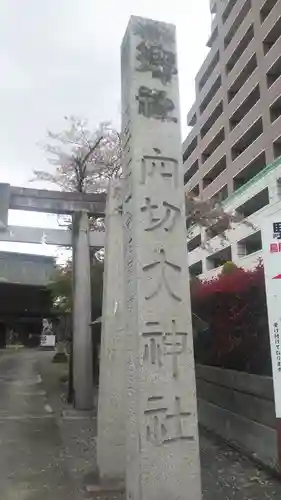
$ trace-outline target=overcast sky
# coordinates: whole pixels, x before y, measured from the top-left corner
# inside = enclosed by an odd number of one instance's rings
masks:
[[[211,18],[209,11],[209,0],[176,0],[168,2],[161,0],[65,0],[0,0],[0,138],[1,145],[0,160],[0,182],[8,182],[13,185],[30,186],[33,168],[49,168],[44,153],[38,146],[38,142],[45,140],[47,130],[60,131],[63,126],[63,116],[73,114],[88,118],[93,126],[102,120],[111,120],[117,128],[120,123],[120,45],[129,17],[133,14],[174,23],[177,28],[183,138],[186,133],[186,114],[194,99],[194,78],[207,52],[206,44],[210,31]],[[13,214],[10,223],[40,225],[54,225],[49,216],[25,214],[20,216]],[[14,251],[33,251],[37,253],[49,253],[49,249],[31,246],[1,244],[0,249],[8,248]]]

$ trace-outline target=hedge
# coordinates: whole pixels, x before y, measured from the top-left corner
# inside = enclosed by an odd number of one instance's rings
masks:
[[[254,270],[248,271],[228,264],[227,268],[218,277],[208,281],[195,281],[191,289],[192,311],[208,324],[208,329],[197,336],[195,340],[195,357],[197,362],[204,364],[253,373],[271,375],[271,362],[266,301],[263,265],[259,264]]]

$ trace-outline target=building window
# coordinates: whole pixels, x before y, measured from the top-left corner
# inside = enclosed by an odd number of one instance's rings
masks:
[[[225,218],[225,220],[220,220],[216,223],[214,224],[205,231],[206,240],[209,240],[215,238],[215,237],[220,235],[228,229],[229,229],[229,222],[228,218]]]
[[[221,145],[225,138],[224,128],[222,128],[214,138],[208,145],[205,149],[202,154],[202,163],[205,163],[211,156],[217,148]]]
[[[262,118],[259,118],[245,133],[236,143],[231,149],[231,151],[232,161],[236,160],[258,137],[262,134],[263,130]]]
[[[250,59],[236,79],[228,91],[228,102],[231,102],[232,100],[250,77],[254,71],[257,67],[257,61],[256,54],[254,54]]]
[[[278,0],[267,0],[262,7],[260,13],[261,23],[263,23],[270,13],[271,11],[274,7],[277,4]]]
[[[210,185],[222,172],[226,170],[227,165],[226,164],[226,157],[224,156],[225,157],[221,158],[217,164],[203,177],[203,189],[204,189]]]
[[[227,262],[232,260],[232,253],[230,245],[229,247],[223,249],[207,257],[206,261],[208,270],[215,269],[219,267],[224,265]]]
[[[190,266],[189,267],[189,273],[191,278],[194,277],[199,276],[203,271],[202,265],[202,261],[200,261]]]
[[[196,136],[189,145],[184,152],[183,157],[184,164],[191,155],[196,148],[198,143],[197,136]]]
[[[211,200],[215,201],[213,202],[216,203],[221,203],[225,200],[227,199],[228,195],[228,186],[226,183],[220,190],[211,197]]]
[[[274,159],[276,159],[280,157],[281,155],[281,135],[279,138],[274,141],[273,145],[273,149]]]
[[[265,189],[261,191],[257,194],[248,200],[243,204],[236,209],[237,213],[241,214],[245,218],[250,216],[269,204],[269,195],[268,188],[265,188]]]
[[[200,114],[204,114],[203,113],[213,99],[220,88],[221,86],[221,76],[219,76],[214,83],[204,99],[201,104],[199,108]]]
[[[266,55],[275,44],[280,37],[281,33],[281,15],[275,24],[267,35],[263,42],[264,55],[265,54]]]
[[[237,109],[233,114],[230,119],[230,130],[233,130],[243,119],[255,105],[258,102],[260,98],[260,92],[259,85],[257,85],[253,90]]]
[[[234,37],[242,23],[251,9],[251,0],[247,0],[244,4],[239,13],[235,19],[224,40],[224,44],[225,50]]]
[[[192,117],[188,123],[188,126],[193,127],[197,122],[197,117],[195,112],[192,116]]]
[[[198,160],[196,160],[187,171],[184,176],[184,184],[188,184],[186,183],[189,182],[189,181],[196,173],[199,169],[199,167]]]
[[[188,252],[190,252],[200,247],[202,243],[201,238],[201,234],[200,234],[189,240],[188,245],[187,243]]]
[[[226,65],[226,73],[229,74],[239,60],[239,59],[245,51],[248,46],[253,38],[254,38],[254,28],[252,24],[244,36],[239,43],[231,56],[228,61]]]
[[[192,195],[196,197],[200,196],[199,195],[199,184],[198,184],[192,188],[192,189],[188,192]]]
[[[206,135],[216,122],[223,112],[223,101],[221,101],[208,118],[207,120],[201,129],[200,133],[201,135],[201,139]]]
[[[235,191],[241,187],[254,177],[261,171],[265,168],[266,164],[266,159],[264,150],[262,153],[255,158],[242,170],[234,177],[233,182],[233,187],[234,191]]]
[[[281,96],[279,96],[279,97],[270,107],[270,118],[272,123],[278,119],[281,115]]]
[[[210,6],[211,14],[216,14],[217,12],[217,4],[215,0],[210,0]]]
[[[207,43],[207,45],[209,48],[213,48],[212,47],[214,43],[218,38],[218,27],[216,27],[212,32],[212,33]]]
[[[203,75],[199,82],[199,91],[201,91],[208,80],[212,74],[219,61],[219,51],[217,51],[214,57]]]
[[[281,75],[281,56],[280,56],[271,67],[268,72],[266,76],[267,76],[267,85],[269,89],[276,81]]]
[[[237,247],[238,245],[238,253],[239,257],[243,257],[254,253],[261,250],[262,246],[261,231],[259,231],[239,241]]]
[[[234,7],[237,2],[237,0],[229,0],[225,9],[223,13],[222,17],[223,25],[226,22]]]

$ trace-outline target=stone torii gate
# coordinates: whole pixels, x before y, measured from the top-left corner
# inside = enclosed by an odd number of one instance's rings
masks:
[[[97,216],[104,216],[106,194],[86,194],[33,189],[16,187],[0,183],[0,241],[32,243],[33,244],[47,244],[61,246],[72,246],[73,252],[73,293],[74,297],[73,316],[73,372],[75,403],[75,407],[80,410],[87,410],[93,407],[93,380],[91,338],[91,291],[90,268],[90,247],[97,249],[104,247],[104,232],[89,231],[88,217],[92,215]],[[8,215],[9,209],[72,215],[73,231],[16,226],[8,226]]]

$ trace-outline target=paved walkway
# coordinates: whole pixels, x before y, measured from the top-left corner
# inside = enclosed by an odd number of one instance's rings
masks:
[[[18,352],[6,353],[0,357],[0,494],[1,500],[37,500],[76,499],[73,493],[74,486],[62,454],[63,446],[58,423],[50,408],[40,375],[36,367],[36,354],[22,350]]]
[[[95,448],[96,420],[87,416],[83,418],[78,414],[68,409],[61,397],[62,389],[60,374],[62,367],[51,363],[52,353],[23,350],[18,352],[10,351],[0,356],[0,500],[80,500],[97,498],[92,490],[92,479],[95,468]],[[276,500],[281,498],[281,483],[270,477],[245,458],[227,446],[219,443],[208,435],[202,434],[200,438],[203,488],[203,500]],[[122,495],[112,495],[109,499],[122,498]]]

